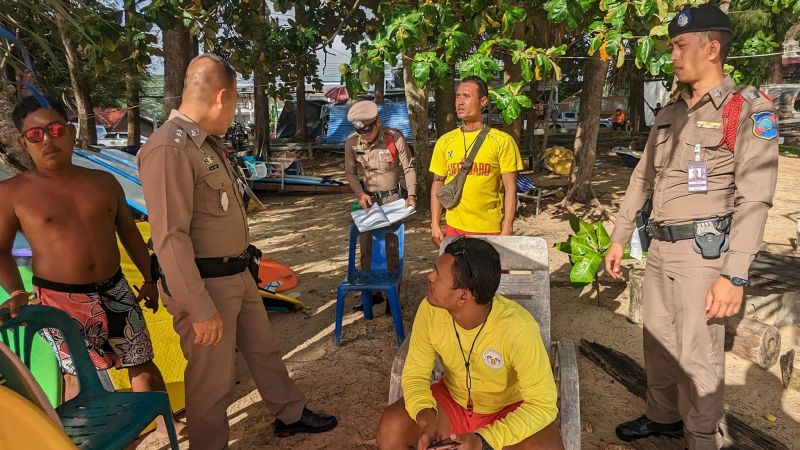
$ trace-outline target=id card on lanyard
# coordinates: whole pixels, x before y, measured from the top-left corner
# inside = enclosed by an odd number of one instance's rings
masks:
[[[688,192],[707,192],[708,188],[707,181],[707,167],[705,162],[701,160],[702,145],[696,144],[694,148],[694,160],[688,163],[688,167],[687,176]]]

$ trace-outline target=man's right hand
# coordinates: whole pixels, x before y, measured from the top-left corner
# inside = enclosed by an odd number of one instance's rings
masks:
[[[216,345],[221,341],[223,334],[223,323],[219,314],[220,313],[216,313],[208,319],[198,322],[193,322],[192,324],[195,334],[194,344],[203,345]]]
[[[29,304],[29,293],[25,292],[26,293],[20,293],[13,297],[9,299],[0,307],[0,309],[8,309],[12,318],[15,318],[18,314],[20,308]]]
[[[622,279],[621,263],[624,251],[624,245],[622,244],[612,242],[605,257],[605,270],[613,279]]]
[[[443,234],[441,229],[440,226],[433,226],[432,224],[431,229],[431,236],[433,244],[435,245],[437,249],[440,247],[442,239],[443,239]]]
[[[428,408],[418,413],[416,421],[421,431],[420,437],[417,444],[417,450],[427,450],[432,443],[439,441],[442,437],[440,432],[438,429],[438,419],[434,409]]]
[[[367,193],[362,191],[358,195],[358,202],[361,208],[364,210],[368,209],[372,204],[373,203],[371,198]]]

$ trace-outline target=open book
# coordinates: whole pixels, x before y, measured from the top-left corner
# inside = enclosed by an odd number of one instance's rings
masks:
[[[381,228],[387,227],[402,220],[415,212],[415,208],[411,207],[405,208],[405,199],[398,199],[398,200],[382,205],[375,203],[367,210],[360,210],[351,212],[354,222],[361,233]]]

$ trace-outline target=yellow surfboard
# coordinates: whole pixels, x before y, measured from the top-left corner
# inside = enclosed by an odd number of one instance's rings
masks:
[[[187,363],[181,350],[179,338],[173,327],[172,317],[162,304],[155,313],[141,305],[143,312],[152,341],[155,355],[154,362],[160,370],[164,379],[172,408],[174,412],[182,411],[185,407],[184,373]],[[143,283],[143,277],[118,240],[121,257],[121,264],[124,275],[131,286],[140,287]],[[109,369],[108,373],[116,390],[126,391],[132,389],[126,370]],[[137,226],[145,241],[150,242],[150,226],[148,222],[138,222]]]

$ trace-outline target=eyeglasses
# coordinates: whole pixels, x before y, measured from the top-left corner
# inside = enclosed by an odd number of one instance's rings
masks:
[[[54,121],[43,127],[33,127],[21,133],[29,142],[34,144],[42,141],[46,133],[53,138],[61,138],[65,133],[67,125],[63,122],[59,121]]]
[[[365,135],[369,133],[375,128],[376,122],[374,122],[370,124],[360,128],[355,128],[356,133],[360,135]]]

